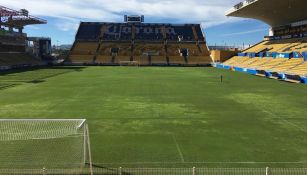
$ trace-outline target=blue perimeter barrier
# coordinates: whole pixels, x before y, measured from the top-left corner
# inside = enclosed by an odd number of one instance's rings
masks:
[[[252,75],[257,75],[257,70],[255,69],[247,69],[247,73],[248,73]]]
[[[301,77],[301,83],[306,84],[307,84],[307,77]]]
[[[247,73],[253,75],[257,75],[257,70],[255,69],[249,69],[237,67],[234,67],[234,70],[238,72],[242,72]],[[229,70],[233,67],[221,64],[216,64],[216,68],[222,69],[226,69]],[[279,73],[278,76],[279,79],[282,80],[287,80],[287,77],[285,73]],[[268,71],[265,71],[265,76],[269,78],[273,77],[272,76],[272,72]],[[301,77],[301,83],[303,84],[307,84],[307,77]]]

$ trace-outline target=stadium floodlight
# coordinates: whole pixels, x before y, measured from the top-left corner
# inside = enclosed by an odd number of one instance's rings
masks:
[[[92,174],[92,166],[88,124],[86,120],[76,119],[0,119],[0,169],[79,169],[83,171],[87,168]]]

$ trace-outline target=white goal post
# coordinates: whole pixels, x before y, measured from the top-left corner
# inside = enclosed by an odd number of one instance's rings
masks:
[[[0,119],[0,169],[40,169],[44,168],[49,169],[79,169],[83,171],[87,168],[92,173],[92,164],[88,124],[85,119]]]
[[[139,66],[139,61],[120,61],[119,64],[121,66]]]

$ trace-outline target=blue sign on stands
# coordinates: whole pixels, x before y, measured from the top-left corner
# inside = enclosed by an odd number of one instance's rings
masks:
[[[298,52],[293,52],[292,55],[293,58],[302,58],[302,55]]]
[[[249,54],[248,52],[246,56],[250,58],[253,58],[257,55],[253,52],[249,52]]]
[[[272,53],[270,52],[266,52],[265,55],[265,57],[272,57]]]
[[[277,53],[275,52],[270,53],[273,55],[270,55],[274,58],[276,58]]]
[[[290,58],[290,53],[275,53],[277,54],[273,57],[276,58]]]
[[[307,33],[304,33],[304,37],[307,37]]]
[[[252,52],[254,53],[251,53],[250,57],[251,56],[250,58],[252,58],[256,57],[256,53]]]
[[[297,38],[301,36],[299,34],[295,34],[291,36],[293,37],[291,38]]]
[[[303,52],[302,54],[304,58],[305,61],[307,61],[307,52]]]
[[[263,56],[264,58],[264,54],[265,53],[261,52],[257,54],[257,56],[262,58]]]
[[[245,56],[245,53],[238,53],[238,56],[243,57]]]
[[[280,38],[285,39],[289,39],[293,36],[291,35],[285,35],[287,36],[283,36]]]

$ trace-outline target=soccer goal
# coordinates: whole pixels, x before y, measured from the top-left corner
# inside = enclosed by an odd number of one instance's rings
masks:
[[[120,61],[119,64],[121,66],[133,66],[138,67],[139,66],[139,62],[137,61]]]
[[[56,120],[48,119],[34,119],[30,120],[14,119],[0,119],[0,169],[44,169],[42,168],[51,169],[80,169],[82,170],[87,169],[92,173],[92,166],[88,125],[86,120],[75,119],[54,119]]]

